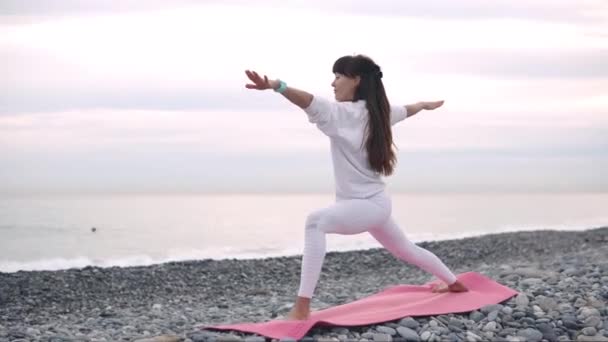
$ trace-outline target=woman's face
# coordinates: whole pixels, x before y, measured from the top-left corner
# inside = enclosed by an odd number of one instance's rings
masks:
[[[352,78],[346,76],[339,73],[335,73],[335,78],[331,85],[334,89],[335,98],[337,102],[348,101],[352,101],[356,90],[360,80],[359,76]]]

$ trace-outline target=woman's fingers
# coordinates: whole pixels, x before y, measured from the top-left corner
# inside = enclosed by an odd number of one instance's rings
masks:
[[[246,88],[251,89],[262,89],[263,81],[256,72],[248,70],[245,71],[245,72],[247,76],[253,83],[246,84]]]
[[[267,76],[261,77],[257,72],[250,70],[245,70],[245,72],[247,76],[253,83],[246,84],[246,88],[250,89],[254,89],[263,90],[271,88],[270,83],[270,82]]]
[[[435,109],[443,105],[444,101],[442,99],[441,101],[427,102],[426,107],[426,109],[431,110]]]
[[[250,71],[246,71],[246,73],[250,80],[257,84],[260,83],[261,79],[257,73],[255,72]]]
[[[253,79],[256,83],[259,83],[261,80],[260,76],[256,73],[258,72],[253,71],[252,73]]]
[[[251,89],[259,89],[261,90],[269,88],[269,82],[267,77],[262,78],[257,72],[249,70],[246,70],[245,72],[247,76],[253,83],[254,84],[246,84],[246,88]]]
[[[254,71],[248,71],[248,75],[250,79],[256,83],[259,83],[261,80],[260,76]]]

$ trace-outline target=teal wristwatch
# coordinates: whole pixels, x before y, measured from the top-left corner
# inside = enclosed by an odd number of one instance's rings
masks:
[[[279,79],[279,84],[280,84],[279,88],[275,89],[274,90],[274,91],[282,94],[287,88],[287,84],[284,81],[280,80]]]

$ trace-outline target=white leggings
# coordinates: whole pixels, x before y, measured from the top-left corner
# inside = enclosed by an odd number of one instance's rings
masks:
[[[431,252],[416,245],[408,239],[400,229],[391,216],[392,204],[390,198],[384,191],[367,199],[336,199],[336,203],[328,207],[312,212],[307,218],[305,228],[305,242],[302,262],[300,286],[297,295],[301,297],[312,298],[315,289],[319,278],[326,252],[326,241],[325,234],[331,233],[347,235],[359,234],[367,231],[385,248],[395,257],[405,262],[415,265],[437,277],[448,284],[452,284],[457,280],[455,276],[441,260]]]

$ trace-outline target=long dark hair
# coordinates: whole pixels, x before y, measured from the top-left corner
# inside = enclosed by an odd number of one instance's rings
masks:
[[[362,55],[344,56],[336,60],[333,66],[333,72],[352,78],[359,76],[360,82],[355,92],[353,101],[364,100],[370,116],[365,128],[365,144],[368,155],[369,164],[373,170],[387,176],[393,173],[396,162],[396,155],[392,148],[394,144],[393,142],[390,119],[390,104],[386,95],[382,80],[382,73],[380,67],[369,57]]]

